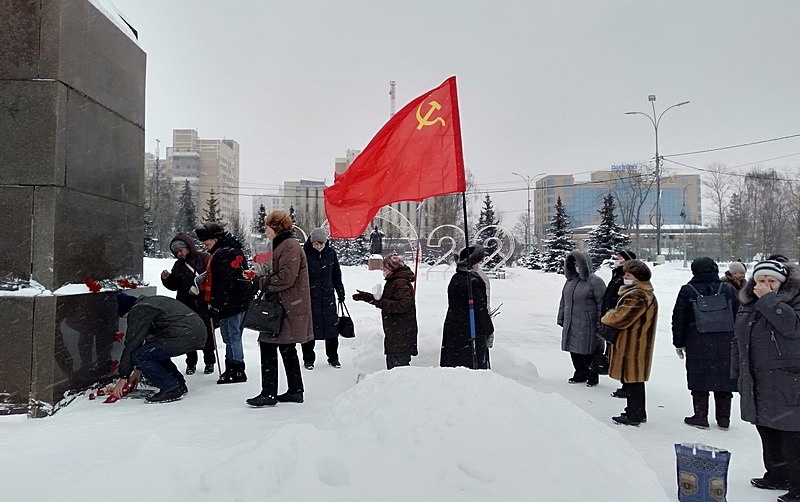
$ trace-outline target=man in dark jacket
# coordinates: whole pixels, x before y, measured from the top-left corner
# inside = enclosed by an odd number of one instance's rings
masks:
[[[208,306],[202,295],[191,293],[191,289],[194,285],[196,277],[205,272],[209,258],[208,253],[197,250],[191,237],[185,233],[180,233],[170,242],[170,250],[177,259],[174,264],[171,271],[163,270],[161,274],[162,284],[168,289],[176,292],[176,299],[198,314],[206,325],[208,334],[203,351],[203,357],[205,365],[204,374],[210,374],[214,372],[215,356],[215,346],[214,335],[209,317]],[[189,351],[186,355],[186,375],[195,374],[198,358],[197,351]]]
[[[673,309],[672,320],[673,343],[679,358],[686,359],[687,384],[692,396],[694,414],[684,419],[685,424],[704,429],[708,429],[709,392],[714,392],[716,422],[720,428],[727,430],[730,424],[731,404],[733,391],[737,390],[736,381],[731,378],[730,363],[734,316],[739,304],[734,287],[720,282],[718,265],[709,257],[702,257],[694,260],[690,266],[693,276],[689,283],[681,287]],[[729,331],[699,333],[697,327],[693,305],[700,295],[714,295],[718,293],[726,297],[731,307]]]
[[[327,359],[329,364],[335,368],[341,368],[338,353],[338,336],[337,324],[338,318],[337,303],[343,303],[345,291],[342,280],[342,274],[336,251],[329,245],[326,231],[320,227],[312,231],[310,237],[303,247],[307,260],[311,299],[314,339],[301,344],[305,368],[310,370],[314,368],[315,358],[314,346],[317,340],[324,340]]]
[[[623,268],[624,261],[633,260],[637,258],[635,253],[631,251],[623,249],[614,257],[615,263],[615,267],[612,271],[612,276],[606,288],[603,298],[601,308],[600,317],[610,310],[616,307],[619,299],[619,290],[624,282],[623,277],[624,273]],[[618,398],[627,399],[629,395],[624,384],[620,388],[614,391],[611,395]]]
[[[218,223],[208,222],[196,228],[195,233],[211,256],[209,260],[203,285],[211,316],[218,321],[222,337],[226,347],[226,369],[217,381],[218,384],[246,382],[245,367],[242,340],[244,317],[250,301],[253,297],[253,286],[243,273],[248,267],[247,261],[243,254],[242,245]]]
[[[123,396],[126,388],[135,387],[142,375],[161,391],[147,398],[146,403],[164,403],[178,400],[188,392],[184,378],[171,359],[192,350],[196,350],[202,347],[207,335],[206,328],[201,318],[189,308],[177,300],[163,296],[148,296],[136,297],[120,292],[117,297],[119,316],[127,319],[127,328],[124,340],[124,348],[118,367],[120,378],[113,391],[113,396],[119,398]]]

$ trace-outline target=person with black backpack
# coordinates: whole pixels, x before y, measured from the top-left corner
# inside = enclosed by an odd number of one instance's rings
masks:
[[[718,265],[710,257],[700,257],[691,263],[692,279],[680,289],[672,314],[672,325],[673,341],[678,357],[686,361],[687,384],[693,399],[693,415],[684,418],[684,424],[704,429],[709,428],[708,414],[709,410],[709,392],[714,392],[716,422],[721,429],[726,430],[730,427],[731,404],[733,392],[737,390],[737,381],[731,378],[731,344],[734,338],[733,332],[735,313],[738,309],[739,303],[734,288],[720,281]]]

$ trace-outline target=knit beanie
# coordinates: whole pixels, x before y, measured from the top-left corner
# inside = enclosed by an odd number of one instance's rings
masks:
[[[471,265],[481,262],[485,257],[485,250],[483,246],[479,244],[476,244],[463,249],[459,252],[458,262],[466,262],[467,258],[467,253],[469,253],[469,261]]]
[[[170,244],[170,250],[171,250],[173,254],[177,253],[178,249],[184,248],[188,249],[189,247],[187,243],[180,239],[174,239]]]
[[[624,249],[617,252],[618,255],[622,256],[623,259],[627,261],[637,259],[637,257],[635,253],[629,250]]]
[[[405,264],[402,258],[396,254],[390,254],[385,257],[383,261],[383,268],[393,272]]]
[[[644,262],[637,260],[626,260],[623,266],[623,272],[632,274],[638,281],[649,281],[652,275],[652,274],[649,268]]]
[[[764,260],[755,265],[753,272],[753,279],[756,280],[761,276],[769,275],[776,278],[779,282],[784,283],[786,280],[789,273],[785,266],[780,262],[772,260]]]
[[[121,292],[117,294],[117,312],[119,317],[122,317],[129,312],[137,301],[137,297]]]
[[[322,228],[315,228],[311,233],[309,238],[311,242],[318,242],[325,243],[328,237],[326,231]]]
[[[728,267],[728,271],[732,274],[742,273],[742,274],[746,273],[746,267],[741,262],[735,261],[737,262],[731,262]]]
[[[719,274],[719,269],[717,263],[713,259],[709,257],[701,257],[695,259],[691,264],[691,270],[693,275],[697,275],[705,273],[710,273]]]

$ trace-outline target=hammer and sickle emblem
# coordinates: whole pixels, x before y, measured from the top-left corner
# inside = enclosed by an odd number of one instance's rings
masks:
[[[421,130],[423,126],[427,126],[435,124],[438,122],[440,122],[444,128],[446,124],[443,118],[437,116],[434,120],[429,120],[430,116],[436,111],[440,110],[441,106],[436,100],[429,102],[430,108],[425,115],[426,116],[421,116],[421,110],[422,104],[420,104],[416,113],[416,117],[418,121],[418,125],[417,130]]]

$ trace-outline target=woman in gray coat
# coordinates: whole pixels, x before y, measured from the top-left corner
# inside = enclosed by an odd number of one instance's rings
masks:
[[[753,270],[753,275],[739,293],[741,305],[735,322],[732,372],[737,373],[740,394],[742,419],[755,425],[762,440],[763,461],[767,472],[762,477],[751,479],[751,484],[757,488],[790,490],[778,498],[779,502],[800,501],[800,268],[791,264],[768,260],[757,263]]]
[[[599,340],[596,334],[596,326],[600,318],[603,298],[606,289],[604,281],[592,272],[591,260],[585,253],[576,250],[571,252],[565,259],[565,272],[566,282],[563,289],[556,323],[562,327],[562,338],[561,349],[570,353],[574,369],[573,377],[568,380],[570,384],[586,383],[590,388],[599,384],[599,375],[589,369],[594,354],[598,348]]]
[[[279,402],[302,403],[304,389],[296,345],[313,340],[311,302],[307,259],[302,247],[292,234],[292,220],[284,211],[274,211],[267,216],[265,222],[265,234],[273,242],[272,273],[261,281],[270,293],[278,293],[285,312],[279,336],[273,338],[261,332],[259,340],[261,358],[262,390],[258,396],[247,400],[247,404],[256,407],[273,406]],[[285,370],[288,389],[284,394],[277,394],[278,384],[278,352],[280,352]]]

